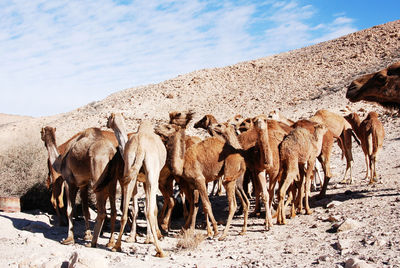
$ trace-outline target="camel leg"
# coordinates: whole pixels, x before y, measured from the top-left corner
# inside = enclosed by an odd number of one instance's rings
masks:
[[[237,196],[240,198],[243,210],[244,221],[242,229],[242,231],[238,234],[243,235],[247,232],[248,210],[249,212],[250,202],[246,194],[246,192],[244,188],[244,181],[240,182],[242,181],[239,179],[237,180],[236,181],[236,186],[235,191]]]
[[[132,203],[133,207],[131,211],[132,221],[131,226],[131,230],[129,235],[125,240],[126,242],[131,243],[136,242],[137,228],[137,218],[139,210],[138,202],[138,198],[137,194],[138,190],[138,184],[136,183],[133,190],[131,200],[132,198]]]
[[[164,198],[164,203],[163,208],[164,212],[162,211],[160,215],[164,217],[160,217],[160,225],[162,230],[166,232],[168,232],[172,212],[173,208],[175,205],[175,201],[173,195],[173,177],[171,176],[170,175],[165,184],[166,185],[159,185],[159,188]]]
[[[261,207],[261,203],[260,199],[262,198],[262,186],[259,182],[259,180],[255,171],[254,171],[252,172],[251,172],[253,180],[253,185],[255,197],[255,206],[254,211],[250,214],[253,216],[258,216],[260,215]]]
[[[91,243],[84,244],[86,245],[84,246],[91,247],[96,247],[97,243],[98,237],[102,228],[106,214],[106,202],[108,195],[105,190],[96,193],[96,201],[97,215],[94,228],[93,237]]]
[[[120,222],[120,233],[119,233],[117,241],[112,249],[112,251],[121,251],[121,243],[122,237],[127,220],[128,216],[128,212],[129,202],[131,198],[132,194],[133,191],[136,186],[136,177],[129,182],[123,185],[122,184],[123,200],[123,211],[122,216]],[[135,224],[136,223],[132,224],[135,225]]]
[[[235,194],[236,182],[234,181],[224,182],[224,187],[225,187],[227,195],[229,207],[229,213],[226,225],[222,235],[220,236],[219,240],[221,241],[225,239],[227,235],[230,225],[237,207],[236,199]]]
[[[180,189],[185,191],[185,198],[189,204],[189,210],[186,217],[184,227],[183,225],[183,230],[185,230],[189,229],[190,226],[192,221],[192,217],[194,212],[194,194],[193,190],[190,190],[188,186],[187,189],[183,188]]]
[[[217,180],[219,181],[217,181],[218,189],[217,196],[221,196],[222,194],[222,178],[218,178]]]
[[[190,213],[188,220],[190,219],[190,230],[194,232],[195,228],[196,219],[198,211],[199,205],[199,192],[196,188],[193,192],[193,200],[191,208],[192,213]]]
[[[344,151],[346,160],[346,169],[343,180],[342,181],[346,182],[348,181],[351,185],[352,183],[352,164],[353,160],[352,153],[352,138],[351,129],[347,129],[346,131],[345,129],[341,136],[343,143]],[[347,181],[346,177],[348,172],[349,172],[349,178]]]
[[[89,241],[92,240],[92,236],[89,223],[90,217],[88,205],[89,189],[89,185],[83,186],[85,187],[80,188],[80,195],[82,204],[82,209],[85,221],[85,234],[84,239],[85,241]]]
[[[365,152],[365,149],[364,151],[363,149],[365,158],[366,166],[366,172],[365,179],[371,178],[369,176],[370,172],[369,174],[371,168],[370,163],[370,159],[367,152]]]
[[[286,176],[284,175],[281,180],[281,183],[279,191],[279,200],[278,207],[277,224],[285,225],[286,224],[285,205],[284,199],[286,195],[287,190],[292,183],[296,177],[298,173],[298,169],[296,167],[298,166],[297,161],[293,161],[297,163],[291,165],[291,161],[287,169],[288,170],[283,173],[286,173]]]
[[[77,195],[78,188],[75,186],[66,182],[65,185],[65,192],[67,196],[67,207],[68,227],[68,234],[67,238],[62,241],[61,243],[65,245],[74,244],[73,223],[72,216],[73,218],[73,212],[75,205],[76,193]]]
[[[200,177],[196,179],[195,184],[202,201],[203,202],[204,214],[209,216],[210,219],[212,223],[214,232],[214,236],[215,238],[218,234],[218,230],[216,221],[213,214],[211,204],[208,197],[206,187],[205,181],[204,177]],[[195,218],[196,214],[194,214]]]
[[[157,220],[156,215],[157,211],[156,202],[156,194],[158,187],[158,175],[154,174],[152,170],[148,170],[147,181],[145,185],[146,197],[146,214],[150,227],[157,253],[156,256],[159,257],[166,257],[167,255],[161,248],[159,244],[158,238],[157,227],[156,229],[157,224]]]
[[[270,209],[269,204],[269,194],[267,189],[267,185],[265,175],[265,171],[261,171],[263,172],[259,172],[257,175],[258,182],[261,187],[262,199],[263,202],[265,207],[265,227],[268,231],[271,226],[272,228],[272,218]]]
[[[312,210],[310,208],[309,203],[309,199],[311,184],[311,176],[314,169],[315,161],[315,159],[310,160],[312,161],[308,161],[307,166],[307,168],[305,176],[305,206],[306,214],[308,215],[312,214]]]
[[[333,147],[333,138],[326,139],[324,135],[323,141],[323,145],[322,147],[321,154],[317,157],[320,162],[322,166],[324,173],[324,177],[323,184],[321,188],[320,192],[317,198],[320,199],[324,198],[326,195],[327,188],[330,180],[332,176],[330,168],[330,158]]]
[[[304,165],[299,165],[299,178],[300,176],[299,183],[298,192],[296,201],[299,214],[301,214],[303,209],[303,202],[305,194],[305,180],[306,176],[305,167]],[[295,195],[292,197],[295,198]],[[293,183],[296,184],[296,183],[297,182]]]
[[[111,248],[114,246],[115,242],[114,238],[115,226],[116,219],[117,215],[116,202],[116,179],[115,182],[111,185],[109,187],[109,199],[111,211],[110,220],[111,227],[110,225],[110,237],[109,241],[106,246],[107,248]]]

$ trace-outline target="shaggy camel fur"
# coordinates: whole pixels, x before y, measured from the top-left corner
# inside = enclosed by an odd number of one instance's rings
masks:
[[[154,133],[153,126],[150,121],[142,121],[136,134],[131,135],[128,140],[122,116],[118,116],[112,115],[107,122],[107,126],[112,127],[122,149],[122,153],[124,162],[124,173],[122,181],[123,203],[123,214],[121,220],[121,225],[118,239],[112,251],[121,251],[121,242],[124,229],[128,216],[129,201],[133,193],[135,199],[138,175],[142,167],[145,174],[145,182],[144,184],[146,196],[146,216],[148,223],[148,228],[152,232],[153,240],[157,252],[156,256],[161,257],[165,257],[166,255],[159,245],[157,229],[157,221],[156,192],[158,188],[160,173],[165,164],[166,156],[166,150],[159,136]],[[134,213],[137,213],[137,207],[134,207]]]
[[[354,134],[352,130],[351,126],[344,117],[335,113],[325,110],[318,110],[309,120],[320,124],[324,124],[338,142],[339,146],[341,149],[346,159],[346,170],[343,178],[342,183],[352,183],[352,164],[353,160],[352,153],[352,137]],[[325,196],[328,184],[331,177],[327,175],[331,175],[329,169],[329,172],[324,169],[325,173],[324,183],[319,196],[321,198]],[[349,171],[349,179],[345,179]],[[329,159],[327,159],[325,163],[329,163]],[[330,154],[326,156],[329,158]]]
[[[227,124],[220,124],[213,126],[213,130],[225,138],[230,145],[239,150],[243,150],[243,155],[246,161],[247,166],[257,179],[257,184],[261,189],[256,188],[256,213],[259,208],[259,197],[261,192],[266,210],[265,224],[268,229],[272,225],[271,208],[275,185],[278,179],[279,169],[279,151],[278,146],[285,136],[291,129],[290,127],[273,120],[268,120],[264,114],[250,119],[245,119],[241,126],[241,131],[248,129],[237,136],[233,127]],[[269,174],[269,188],[267,191],[266,174]]]
[[[385,107],[389,107],[393,108],[400,109],[400,61],[392,64],[386,68],[374,73],[364,75],[354,80],[349,86],[346,94],[346,98],[353,102],[361,101],[362,100],[376,102]]]
[[[351,125],[357,136],[361,142],[361,146],[365,156],[366,165],[367,169],[365,179],[369,178],[369,183],[373,183],[377,181],[376,166],[376,162],[377,156],[383,145],[384,135],[385,135],[384,128],[382,124],[378,118],[378,114],[375,112],[370,112],[365,119],[361,123],[361,121],[357,113],[352,113],[346,116],[345,117]]]
[[[229,215],[225,229],[219,240],[225,239],[235,211],[237,207],[235,196],[236,186],[236,180],[242,179],[245,171],[245,163],[243,158],[231,147],[226,145],[226,143],[215,137],[209,138],[186,149],[185,142],[185,128],[177,125],[169,124],[171,125],[159,126],[156,131],[160,135],[164,136],[168,140],[167,144],[168,158],[167,162],[173,174],[184,179],[194,192],[194,206],[190,205],[190,229],[194,230],[198,207],[199,195],[202,201],[205,215],[210,218],[213,226],[214,237],[218,235],[217,224],[214,217],[209,199],[207,194],[206,183],[215,180],[223,174],[224,178],[223,184],[226,190],[229,204]],[[239,195],[244,205],[244,224],[241,234],[245,233],[247,229],[247,218],[248,208],[243,198],[243,193]],[[190,113],[186,115],[189,122],[192,114]],[[208,234],[211,235],[211,231],[207,225]],[[189,228],[186,224],[184,228]]]
[[[89,240],[91,236],[88,221],[89,217],[88,204],[88,187],[91,182],[96,196],[97,216],[91,243],[86,245],[96,247],[98,237],[106,215],[106,211],[105,204],[108,197],[110,199],[111,213],[111,234],[109,242],[107,246],[111,247],[114,243],[114,239],[113,235],[116,217],[115,194],[118,168],[114,166],[119,161],[115,157],[117,149],[117,141],[112,132],[106,132],[96,128],[89,128],[77,134],[69,143],[64,153],[60,155],[54,142],[48,145],[52,148],[48,149],[57,157],[52,166],[56,172],[62,175],[65,181],[64,185],[67,198],[68,236],[62,243],[65,244],[70,244],[74,243],[72,215],[72,211],[75,206],[75,200],[78,187],[81,193],[82,203],[85,219],[86,231],[85,240]],[[53,136],[52,140],[55,140],[55,131],[47,133]]]
[[[305,184],[305,207],[307,215],[311,213],[308,202],[308,198],[310,191],[311,180],[310,179],[314,166],[316,158],[320,153],[322,145],[323,134],[324,135],[328,129],[323,125],[316,125],[314,135],[308,130],[299,126],[289,133],[281,143],[279,152],[281,165],[280,166],[280,181],[278,199],[279,200],[277,212],[277,224],[286,224],[285,207],[284,199],[289,186],[296,180],[301,177],[299,171],[301,170],[305,170],[305,175],[304,180]]]

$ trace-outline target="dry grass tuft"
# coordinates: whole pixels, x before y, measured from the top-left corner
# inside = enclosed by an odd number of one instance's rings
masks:
[[[185,231],[176,238],[178,238],[176,246],[178,250],[192,250],[196,249],[201,242],[205,239],[205,236],[199,232],[194,231],[189,229]]]

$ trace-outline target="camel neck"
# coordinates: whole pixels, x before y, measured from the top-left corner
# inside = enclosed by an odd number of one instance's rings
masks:
[[[178,176],[182,176],[183,171],[184,157],[186,148],[185,145],[185,130],[181,129],[171,137],[169,141],[167,146],[169,151],[168,156],[168,163],[173,174]]]
[[[59,156],[59,152],[55,144],[51,142],[46,142],[46,146],[48,153],[48,157],[51,164],[52,165]]]
[[[125,146],[128,140],[128,137],[126,131],[123,127],[114,127],[113,130],[118,141],[118,145],[122,156],[124,156],[124,152]]]

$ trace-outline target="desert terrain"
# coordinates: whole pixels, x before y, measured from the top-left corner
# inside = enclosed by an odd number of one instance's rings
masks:
[[[400,60],[400,21],[395,21],[301,49],[220,68],[200,70],[179,76],[161,83],[126,89],[113,94],[103,100],[95,101],[71,112],[38,118],[0,114],[0,196],[16,196],[21,198],[22,212],[12,213],[0,212],[0,267],[65,267],[73,263],[78,267],[301,267],[343,267],[350,258],[360,259],[372,267],[400,267],[400,132],[399,113],[367,102],[351,103],[345,98],[346,88],[352,80],[363,74],[374,72]],[[346,164],[337,145],[334,145],[331,167],[334,174],[325,199],[317,200],[313,191],[311,201],[313,215],[301,215],[289,220],[287,225],[274,225],[270,231],[265,231],[262,217],[249,217],[247,235],[239,236],[244,216],[235,215],[231,229],[226,240],[204,239],[194,248],[180,248],[178,234],[183,218],[173,218],[171,231],[160,243],[169,256],[161,259],[154,257],[155,251],[153,245],[144,244],[144,236],[135,244],[123,243],[121,253],[112,252],[105,247],[109,236],[107,231],[100,237],[97,248],[86,248],[82,240],[84,229],[84,220],[76,220],[76,244],[67,246],[59,242],[66,237],[67,227],[57,227],[45,185],[47,173],[47,152],[40,138],[40,129],[45,126],[56,127],[57,143],[61,144],[77,132],[89,127],[105,127],[107,118],[113,112],[123,112],[129,131],[135,131],[141,119],[150,119],[156,125],[168,122],[168,111],[190,109],[196,113],[187,133],[205,138],[207,132],[194,129],[192,124],[209,112],[222,122],[238,114],[247,117],[269,112],[276,109],[292,120],[309,117],[322,108],[344,115],[355,110],[363,119],[369,111],[376,111],[384,125],[386,134],[382,151],[378,159],[377,170],[380,177],[380,183],[370,185],[364,178],[366,167],[361,147],[353,141],[353,185],[339,184],[343,176]],[[220,224],[218,230],[223,231],[228,209],[226,200],[224,196],[211,198],[215,216]],[[197,232],[200,236],[205,234],[202,215],[199,215]],[[139,219],[140,231],[144,232],[145,222]],[[348,229],[341,231],[337,228],[341,223]],[[94,225],[95,211],[90,222]]]

